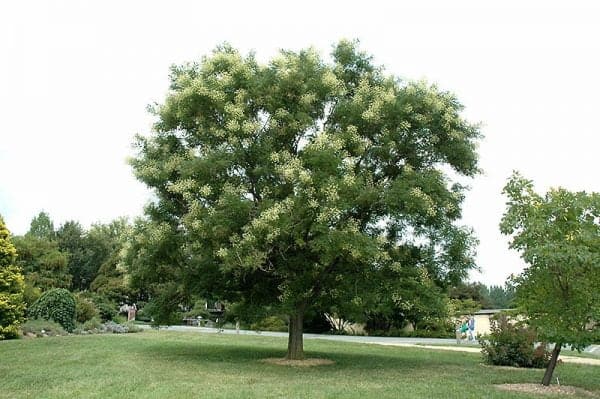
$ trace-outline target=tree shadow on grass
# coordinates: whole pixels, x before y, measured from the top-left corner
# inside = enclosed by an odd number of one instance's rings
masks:
[[[285,354],[285,347],[280,347],[218,342],[180,341],[166,341],[144,346],[138,349],[140,355],[146,355],[155,360],[175,361],[179,363],[191,364],[204,364],[208,363],[221,364],[230,363],[240,365],[250,365],[258,367],[284,367],[266,364],[260,361],[269,358],[283,358]],[[421,370],[444,369],[456,367],[464,368],[465,364],[463,359],[445,356],[432,356],[402,348],[386,349],[384,354],[382,348],[371,348],[367,347],[361,350],[368,353],[359,353],[361,348],[349,346],[346,352],[344,348],[334,347],[331,351],[317,350],[306,350],[304,355],[308,358],[327,359],[333,361],[334,365],[318,366],[319,370],[324,367],[337,369],[354,370],[394,369],[400,371],[404,369],[415,371]],[[478,363],[473,362],[473,367]]]

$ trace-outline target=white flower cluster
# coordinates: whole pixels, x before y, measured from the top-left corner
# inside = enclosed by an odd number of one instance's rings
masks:
[[[136,169],[136,175],[143,180],[154,177],[160,174],[160,169],[157,163],[153,161],[147,161],[142,165],[138,166]]]
[[[312,209],[316,209],[319,208],[319,204],[317,200],[314,198],[310,198],[307,203],[308,207]]]
[[[283,108],[279,108],[273,113],[273,117],[276,119],[284,119],[288,117],[289,116],[289,112],[285,109]]]
[[[354,174],[351,169],[348,169],[344,175],[342,179],[342,184],[347,187],[352,187],[356,182],[356,177]]]
[[[338,222],[341,215],[341,210],[335,207],[321,207],[321,211],[318,214],[316,218],[317,222],[332,225]]]
[[[181,91],[180,99],[177,98],[174,100],[184,102],[186,98],[199,96],[204,97],[209,99],[213,102],[218,103],[222,102],[226,100],[225,94],[222,89],[216,88],[210,88],[206,86],[203,80],[199,78],[199,79],[194,80],[190,86]]]
[[[301,105],[307,107],[312,105],[316,100],[316,95],[313,93],[305,93],[300,97],[300,101],[299,101]]]
[[[451,139],[459,141],[462,140],[464,140],[464,134],[462,131],[454,129],[451,129],[448,134]]]
[[[276,164],[275,169],[280,176],[287,182],[299,182],[305,185],[310,185],[312,181],[312,176],[311,171],[304,168],[302,161],[299,159],[286,152],[275,152],[270,155],[271,161]]]
[[[216,253],[217,257],[221,258],[222,259],[226,258],[229,252],[228,249],[221,247]]]
[[[330,202],[334,202],[340,199],[339,198],[338,188],[334,183],[330,182],[330,183],[324,186],[321,190],[326,200]]]
[[[358,130],[356,126],[352,125],[349,125],[346,130],[346,135],[348,142],[356,147],[355,152],[359,154],[363,154],[366,149],[371,145],[371,141],[368,137],[364,137],[358,134]]]
[[[287,181],[290,182],[294,181],[296,176],[297,176],[299,171],[303,169],[302,166],[302,162],[297,158],[291,158],[287,163],[278,165],[276,168],[277,172]]]
[[[244,108],[242,104],[238,103],[227,103],[224,107],[225,117],[229,119],[241,120],[244,119]]]
[[[187,203],[188,207],[187,213],[183,216],[182,221],[183,228],[187,231],[202,239],[208,239],[214,232],[214,224],[211,223],[211,217],[214,213],[214,209],[212,207],[208,207],[200,200],[194,199]]]
[[[195,194],[197,186],[196,182],[192,178],[182,179],[168,184],[167,189],[170,193],[182,195],[185,200],[189,202],[195,200]]]
[[[394,85],[388,85],[388,87],[378,86],[374,86],[369,83],[367,79],[363,79],[359,84],[353,102],[361,108],[365,109],[361,116],[366,121],[375,123],[381,121],[383,109],[388,105],[393,104],[396,100],[396,94],[394,90]]]
[[[171,173],[180,170],[181,167],[183,163],[187,160],[186,156],[188,155],[186,154],[175,154],[169,158],[164,162],[163,166],[165,170],[169,173]]]
[[[415,201],[419,201],[429,217],[435,217],[437,213],[434,203],[430,196],[423,192],[420,187],[414,187],[410,189],[410,195]]]
[[[170,226],[166,223],[159,223],[153,228],[149,230],[149,234],[148,238],[150,246],[157,246],[166,238],[170,236]]]
[[[259,130],[261,126],[259,122],[257,121],[252,121],[246,120],[242,122],[241,128],[242,132],[246,135],[251,135],[258,131]]]
[[[239,130],[240,126],[237,120],[233,119],[228,119],[225,125],[226,130],[233,133],[233,132],[237,132]]]
[[[332,71],[328,69],[324,73],[322,77],[322,83],[330,92],[337,91],[341,90],[343,87],[343,85],[341,81],[337,79],[335,75]]]
[[[203,197],[207,197],[211,195],[212,193],[212,187],[206,184],[199,188],[198,193]]]
[[[333,152],[339,152],[343,148],[344,144],[343,140],[339,137],[335,135],[324,132],[315,137],[312,141],[307,147],[308,148],[317,151],[327,150]]]

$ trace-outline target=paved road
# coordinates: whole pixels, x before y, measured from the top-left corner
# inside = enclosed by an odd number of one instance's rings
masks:
[[[312,334],[304,333],[304,339],[318,339],[362,343],[370,343],[386,345],[431,345],[435,346],[446,345],[456,345],[456,339],[420,338],[388,337],[362,336],[332,335],[322,334]],[[171,326],[160,328],[172,331],[181,331],[211,333],[218,333],[219,329],[212,328],[188,326]],[[264,331],[260,332],[249,330],[239,330],[240,335],[257,335],[277,337],[286,337],[289,335],[284,332],[272,332]],[[600,345],[593,345],[585,349],[585,352],[600,355]],[[461,345],[465,347],[480,348],[477,342],[471,342],[463,341]],[[225,329],[219,332],[224,334],[238,334],[236,330]],[[142,326],[145,328],[151,328],[148,326]]]
[[[455,339],[414,338],[386,337],[362,336],[335,335],[323,334],[316,334],[304,333],[304,339],[321,339],[337,341],[364,343],[384,343],[391,344],[395,343],[422,344],[438,345],[443,344],[447,345],[456,343]],[[239,330],[239,334],[236,330],[230,329],[223,329],[220,332],[224,334],[232,334],[279,337],[288,337],[288,332],[283,332],[256,331],[250,330]],[[189,326],[178,326],[159,327],[161,330],[191,332],[212,333],[219,333],[219,331],[215,328]],[[141,326],[144,328],[151,328],[148,326]],[[478,345],[475,342],[470,345]]]

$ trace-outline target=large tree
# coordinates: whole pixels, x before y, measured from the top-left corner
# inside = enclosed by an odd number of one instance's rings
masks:
[[[23,236],[15,236],[13,241],[18,253],[17,264],[23,270],[28,284],[38,288],[43,291],[53,288],[69,288],[71,284],[71,276],[68,269],[68,254],[60,251],[57,242],[27,234]]]
[[[89,263],[90,253],[86,244],[86,233],[80,223],[75,221],[66,221],[56,232],[56,238],[59,250],[64,253],[68,254],[68,272],[72,275],[71,290],[86,290],[95,276],[95,271],[91,271],[86,267]]]
[[[549,384],[563,344],[579,350],[590,344],[598,335],[597,323],[600,319],[600,193],[572,192],[561,188],[548,191],[544,196],[534,192],[533,182],[514,172],[502,192],[508,197],[507,208],[500,225],[502,233],[511,236],[510,247],[521,252],[522,257],[528,265],[522,274],[516,278],[516,303],[527,317],[529,323],[539,331],[541,340],[555,343],[550,362],[542,381],[545,386]]]
[[[10,234],[4,223],[0,215],[0,340],[8,338],[15,338],[18,334],[18,327],[23,318],[25,307],[23,296],[24,286],[24,279],[21,271],[15,263],[16,257],[16,252],[15,247],[11,244]]]
[[[208,292],[248,306],[275,306],[289,315],[288,359],[303,359],[303,317],[307,311],[349,301],[364,306],[365,290],[377,288],[380,276],[399,276],[404,267],[416,268],[424,279],[446,283],[460,280],[473,265],[470,231],[454,224],[459,217],[464,187],[452,178],[477,174],[476,141],[480,132],[460,116],[462,106],[453,95],[421,82],[407,82],[386,74],[351,42],[344,41],[335,46],[329,64],[313,50],[283,51],[267,64],[261,64],[251,55],[245,57],[229,46],[222,46],[199,62],[172,67],[170,90],[164,103],[153,108],[158,119],[150,136],[137,138],[138,155],[131,161],[137,178],[154,189],[155,201],[147,207],[148,222],[140,224],[133,244],[132,269],[137,283]]]
[[[504,286],[498,285],[492,285],[488,286],[484,285],[479,285],[481,295],[483,299],[482,302],[482,306],[497,309],[506,309],[514,307],[514,288],[508,281]]]
[[[44,291],[53,288],[69,288],[71,284],[71,276],[68,269],[68,253],[60,251],[59,244],[56,238],[56,234],[53,223],[48,214],[44,212],[40,212],[40,214],[32,219],[30,226],[30,230],[23,236],[18,236],[14,237],[13,241],[18,253],[17,264],[23,270],[28,285],[36,287]]]
[[[40,239],[53,240],[56,238],[56,233],[54,229],[54,225],[48,213],[41,211],[38,215],[33,218],[30,224],[30,228],[28,234]]]
[[[124,218],[118,218],[106,224],[102,223],[96,223],[86,232],[79,223],[74,221],[69,221],[60,226],[56,233],[56,240],[60,251],[68,256],[68,266],[69,272],[72,276],[71,290],[95,290],[104,284],[98,281],[93,288],[92,285],[100,274],[106,273],[115,275],[121,273],[112,270],[119,259],[126,233],[129,228],[128,221]]]
[[[122,302],[132,303],[134,293],[128,285],[128,277],[125,266],[122,261],[122,251],[128,235],[130,228],[128,221],[124,218],[119,218],[114,220],[108,224],[98,224],[94,225],[88,234],[87,238],[90,243],[95,242],[102,251],[95,253],[95,259],[102,262],[96,268],[95,276],[90,286],[91,290],[100,294],[117,303]]]

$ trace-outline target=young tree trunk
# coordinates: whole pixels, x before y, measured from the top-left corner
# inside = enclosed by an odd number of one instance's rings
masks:
[[[562,343],[556,343],[551,355],[550,361],[543,378],[542,383],[545,387],[549,385],[555,368],[557,363],[558,358],[562,347]]]
[[[296,314],[290,315],[289,333],[288,342],[288,349],[286,359],[291,360],[300,360],[304,359],[303,344],[303,320],[304,314],[303,310],[298,310]]]

